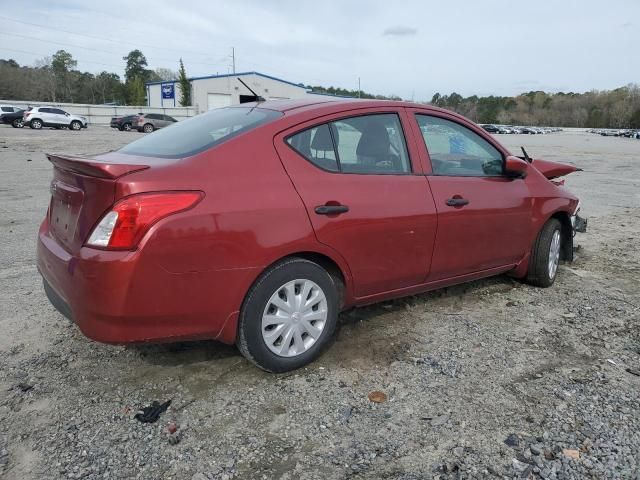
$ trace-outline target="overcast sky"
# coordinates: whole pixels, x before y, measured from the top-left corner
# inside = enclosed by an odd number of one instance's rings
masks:
[[[236,71],[257,71],[300,83],[356,89],[360,76],[363,90],[377,94],[395,94],[407,99],[430,100],[434,92],[487,95],[511,95],[531,90],[584,92],[593,89],[609,89],[640,81],[640,0],[544,0],[524,1],[499,0],[397,1],[302,0],[164,1],[85,1],[0,0],[0,58],[13,58],[21,64],[32,65],[35,60],[65,48],[78,60],[78,70],[94,72],[105,70],[123,74],[123,56],[136,47],[146,55],[150,68],[163,67],[176,70],[179,57],[183,58],[189,77],[230,72],[232,45],[236,51]]]

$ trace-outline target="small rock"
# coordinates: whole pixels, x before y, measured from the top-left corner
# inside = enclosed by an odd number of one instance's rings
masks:
[[[578,450],[572,449],[563,449],[562,452],[565,456],[572,458],[576,460],[580,458],[580,453]]]
[[[510,434],[504,441],[504,443],[508,446],[512,448],[516,448],[520,445],[520,441],[519,437],[515,434]]]
[[[447,423],[449,419],[449,415],[445,414],[436,417],[431,420],[431,425],[434,426],[439,426],[443,425]]]
[[[387,400],[387,396],[384,392],[380,391],[374,391],[369,393],[368,397],[371,402],[376,403],[383,403]]]

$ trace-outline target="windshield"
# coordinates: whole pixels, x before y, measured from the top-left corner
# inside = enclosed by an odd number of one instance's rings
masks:
[[[201,152],[266,123],[282,116],[282,113],[266,109],[234,107],[215,109],[203,114],[175,123],[168,127],[159,130],[127,145],[119,150],[120,153],[135,155],[169,158],[177,158],[190,156]]]

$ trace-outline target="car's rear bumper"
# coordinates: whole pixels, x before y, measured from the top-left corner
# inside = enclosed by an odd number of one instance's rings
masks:
[[[220,337],[227,320],[237,314],[252,271],[245,269],[203,272],[171,273],[157,263],[157,259],[146,256],[140,251],[105,251],[84,247],[75,255],[70,254],[50,235],[47,220],[41,225],[37,246],[37,266],[44,280],[45,290],[52,304],[62,313],[73,320],[87,337],[105,343],[159,342],[198,339],[214,339]],[[227,334],[223,341],[234,342],[234,335]]]

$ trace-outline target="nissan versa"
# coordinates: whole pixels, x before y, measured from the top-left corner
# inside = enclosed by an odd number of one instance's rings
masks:
[[[52,154],[48,156],[54,167],[49,209],[39,231],[38,264],[49,300],[90,338],[109,344],[210,338],[237,345],[241,352],[259,367],[275,373],[295,369],[315,359],[331,339],[340,310],[507,272],[542,288],[554,284],[560,259],[572,260],[574,232],[586,229],[586,221],[578,216],[580,202],[555,179],[578,169],[574,166],[513,155],[480,127],[453,112],[411,103],[358,100],[295,100],[249,104],[214,110],[155,132],[116,151],[89,158]]]

